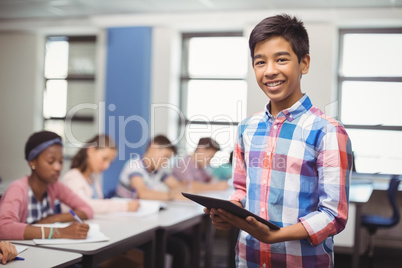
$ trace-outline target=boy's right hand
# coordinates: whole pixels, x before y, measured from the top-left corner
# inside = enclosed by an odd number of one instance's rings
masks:
[[[89,230],[89,225],[85,223],[84,223],[75,222],[70,225],[64,228],[57,228],[57,230],[55,233],[54,238],[58,238],[77,239],[85,239]]]
[[[212,224],[214,225],[216,229],[225,230],[230,230],[233,226],[233,225],[225,221],[217,215],[214,213],[215,209],[212,209],[204,208],[204,213],[210,215],[211,221],[212,219]]]

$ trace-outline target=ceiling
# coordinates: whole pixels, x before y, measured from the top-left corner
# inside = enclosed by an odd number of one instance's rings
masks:
[[[344,8],[383,8],[402,7],[402,0],[0,0],[0,21],[12,21],[18,19],[55,19],[82,18],[99,15],[126,14],[163,13],[184,12],[230,11],[272,9],[293,9]]]

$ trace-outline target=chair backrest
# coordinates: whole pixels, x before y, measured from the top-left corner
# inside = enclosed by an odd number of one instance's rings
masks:
[[[392,221],[392,225],[390,227],[394,226],[399,223],[400,218],[400,214],[398,205],[397,198],[398,189],[400,182],[399,176],[393,175],[389,183],[389,187],[387,192],[389,201],[392,207],[393,211]]]

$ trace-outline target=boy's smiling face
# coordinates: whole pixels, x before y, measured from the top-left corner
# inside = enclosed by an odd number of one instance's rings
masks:
[[[295,103],[303,96],[301,91],[300,84],[301,75],[307,73],[309,68],[310,58],[307,54],[299,63],[297,56],[294,52],[289,42],[282,37],[278,36],[274,36],[257,43],[254,50],[253,67],[258,84],[271,101],[271,112],[274,116],[282,110],[290,107]]]

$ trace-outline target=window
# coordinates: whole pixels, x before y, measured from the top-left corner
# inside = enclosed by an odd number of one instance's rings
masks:
[[[95,62],[96,40],[95,36],[49,36],[46,41],[45,64],[44,76],[45,78],[45,85],[43,105],[44,129],[58,133],[63,138],[64,144],[64,154],[71,157],[76,151],[78,146],[90,138],[96,133],[95,118],[96,109],[95,108],[96,99],[95,88]]]
[[[340,119],[347,129],[350,136],[355,157],[356,172],[364,173],[402,174],[402,120],[399,106],[402,99],[402,69],[401,65],[402,59],[402,29],[360,29],[358,30],[340,30],[340,38],[339,90],[340,110]]]
[[[212,34],[182,34],[183,47],[180,108],[184,115],[179,124],[180,132],[185,134],[180,147],[188,153],[193,152],[200,137],[211,137],[219,143],[222,150],[216,154],[215,160],[211,164],[220,164],[216,159],[229,158],[229,153],[233,150],[238,123],[246,116],[247,85],[246,80],[248,65],[248,53],[247,40],[239,33],[216,33]]]

